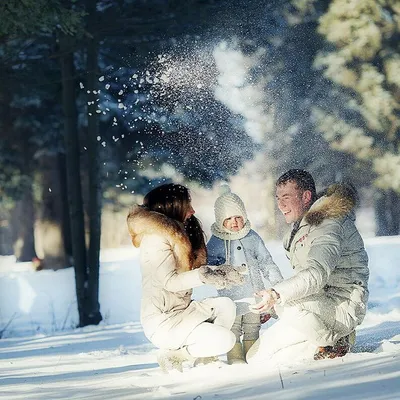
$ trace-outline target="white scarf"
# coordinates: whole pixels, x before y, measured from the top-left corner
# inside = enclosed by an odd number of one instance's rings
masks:
[[[234,232],[231,231],[222,226],[220,229],[215,222],[212,224],[211,229],[213,235],[223,240],[224,240],[225,254],[225,263],[230,265],[230,249],[232,240],[239,240],[245,237],[249,232],[251,228],[250,220],[247,220],[244,226],[240,231]]]

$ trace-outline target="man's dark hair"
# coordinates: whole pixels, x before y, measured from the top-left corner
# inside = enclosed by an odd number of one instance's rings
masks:
[[[314,180],[311,174],[305,170],[297,169],[291,169],[286,172],[279,177],[276,182],[276,186],[280,186],[292,181],[296,183],[299,189],[304,191],[309,190],[312,195],[311,204],[315,202],[317,198],[317,194]]]

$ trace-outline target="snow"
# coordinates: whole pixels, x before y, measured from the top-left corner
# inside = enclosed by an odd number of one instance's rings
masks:
[[[257,399],[270,397],[276,400],[365,399],[400,399],[400,272],[398,268],[400,257],[400,236],[384,238],[370,238],[365,241],[370,260],[370,302],[366,319],[357,332],[357,343],[353,352],[340,359],[294,363],[288,360],[277,367],[260,368],[255,365],[228,366],[222,356],[219,365],[209,365],[186,369],[183,373],[162,374],[156,362],[156,350],[144,335],[139,322],[140,292],[140,272],[138,264],[138,251],[132,247],[101,251],[100,302],[104,321],[98,326],[73,329],[78,320],[74,287],[73,269],[34,272],[30,263],[15,263],[14,257],[0,257],[0,396],[6,399],[137,399]],[[291,271],[279,242],[268,242],[267,246],[285,276],[290,276]],[[214,290],[206,286],[195,290],[195,298],[215,294]]]
[[[266,136],[271,130],[271,118],[265,105],[265,84],[264,80],[255,81],[250,71],[262,63],[261,58],[266,50],[261,48],[251,56],[238,49],[236,43],[228,43],[224,41],[216,46],[213,53],[214,59],[219,72],[218,80],[218,84],[215,89],[215,98],[220,101],[234,113],[242,115],[245,119],[244,127],[246,132],[255,142],[260,143],[264,141]]]

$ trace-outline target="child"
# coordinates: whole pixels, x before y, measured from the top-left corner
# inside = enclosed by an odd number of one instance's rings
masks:
[[[228,185],[222,185],[221,190],[222,195],[216,199],[214,208],[215,214],[215,223],[211,225],[212,236],[207,244],[208,264],[213,265],[229,264],[247,266],[248,270],[245,281],[242,285],[227,289],[218,290],[218,295],[228,297],[235,301],[248,298],[254,298],[254,293],[265,288],[262,279],[262,275],[273,285],[283,280],[280,270],[273,261],[271,256],[260,236],[251,228],[243,202],[238,195],[232,193]],[[261,325],[260,315],[250,312],[248,302],[236,302],[237,308],[236,318],[231,330],[236,335],[236,344],[227,354],[228,364],[244,364],[247,352],[258,338]],[[243,342],[239,341],[243,334]]]

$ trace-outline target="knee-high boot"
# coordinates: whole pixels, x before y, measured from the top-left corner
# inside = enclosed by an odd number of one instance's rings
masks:
[[[229,365],[236,364],[244,364],[246,363],[243,351],[242,343],[238,342],[233,346],[233,347],[227,354],[227,360]]]
[[[253,345],[256,341],[257,340],[244,340],[243,343],[243,352],[246,359],[247,354],[249,350]]]

